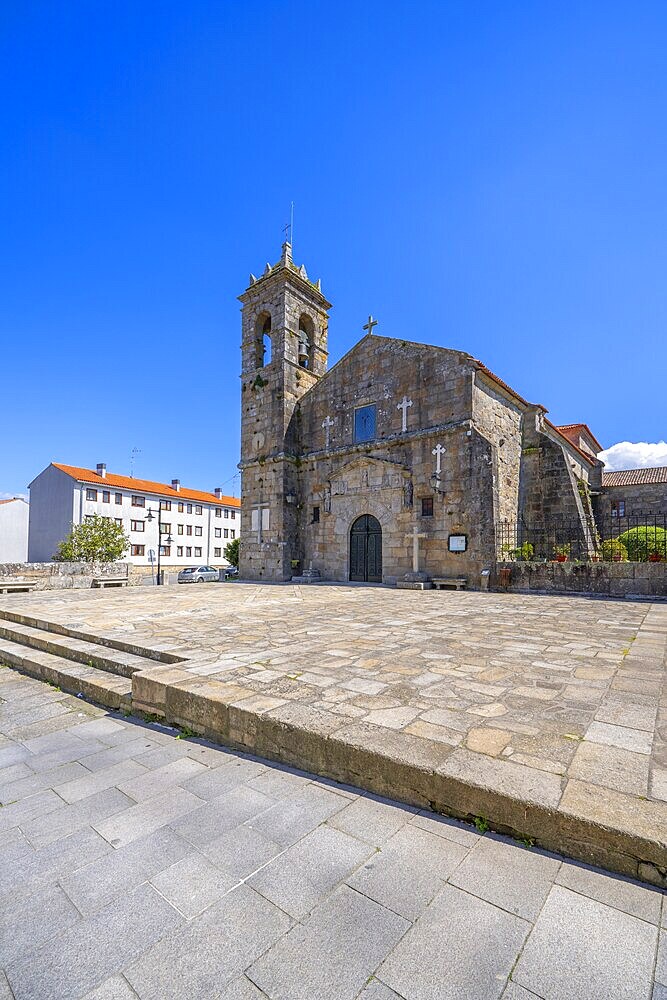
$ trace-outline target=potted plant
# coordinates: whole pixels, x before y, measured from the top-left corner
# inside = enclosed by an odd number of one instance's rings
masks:
[[[555,560],[558,562],[566,562],[570,554],[571,548],[569,542],[564,544],[554,546],[554,550]]]
[[[653,550],[649,553],[648,560],[651,562],[661,562],[663,557],[661,553],[657,550]]]
[[[516,559],[522,561],[530,561],[534,554],[534,547],[532,543],[526,541],[518,548],[515,551]]]
[[[627,561],[628,557],[628,551],[625,545],[617,538],[611,538],[603,541],[601,547],[602,558],[606,561],[613,561],[618,562],[623,561]]]

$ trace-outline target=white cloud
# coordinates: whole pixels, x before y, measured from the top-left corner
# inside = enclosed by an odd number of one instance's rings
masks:
[[[0,500],[8,499],[21,498],[26,500],[30,500],[28,494],[24,493],[12,493],[4,492],[0,491]]]
[[[623,441],[615,444],[600,453],[598,457],[605,462],[605,468],[609,471],[654,467],[667,466],[667,441],[661,441],[656,443]]]

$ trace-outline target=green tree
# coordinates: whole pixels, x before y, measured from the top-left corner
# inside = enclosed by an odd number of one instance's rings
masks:
[[[224,557],[226,558],[230,565],[238,567],[239,561],[239,551],[240,539],[236,538],[227,544],[224,550]]]
[[[122,526],[118,525],[109,517],[95,515],[76,526],[60,544],[54,558],[57,562],[97,562],[106,563],[120,560],[129,548],[129,538],[124,532]]]

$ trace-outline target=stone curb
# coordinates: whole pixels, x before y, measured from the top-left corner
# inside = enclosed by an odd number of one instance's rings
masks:
[[[179,667],[158,667],[132,675],[132,711],[146,712],[219,743],[422,808],[466,820],[483,819],[489,827],[536,846],[667,888],[667,804],[635,797],[544,772],[526,776],[526,767],[468,750],[452,750],[448,745],[367,723],[355,723],[300,703],[264,698],[235,683],[196,677]]]

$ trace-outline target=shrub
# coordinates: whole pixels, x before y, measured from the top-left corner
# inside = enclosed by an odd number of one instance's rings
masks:
[[[617,538],[605,539],[601,544],[601,554],[604,561],[627,561],[628,557],[628,551],[625,545]]]
[[[227,545],[224,550],[224,555],[230,565],[238,568],[239,562],[239,551],[240,539],[236,538]]]
[[[667,532],[664,528],[653,526],[637,526],[622,533],[618,539],[627,549],[628,558],[632,561],[647,561],[652,552],[658,552],[664,559],[667,554]]]

